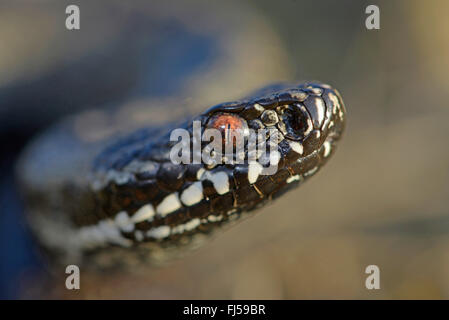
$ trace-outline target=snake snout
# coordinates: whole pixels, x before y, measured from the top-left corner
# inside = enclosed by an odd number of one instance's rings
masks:
[[[344,128],[345,114],[345,109],[340,94],[329,85],[318,83],[303,84],[296,88],[286,90],[279,94],[280,113],[280,119],[278,127],[285,137],[291,140],[299,141],[303,144],[306,155],[319,148],[327,139],[337,140],[340,136]]]

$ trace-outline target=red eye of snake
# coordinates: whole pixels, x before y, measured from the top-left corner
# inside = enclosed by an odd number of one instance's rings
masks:
[[[213,116],[209,119],[207,127],[217,129],[221,132],[222,139],[223,144],[227,144],[232,139],[234,146],[236,143],[237,139],[243,139],[246,134],[248,128],[245,120],[237,115],[229,113],[221,113]]]

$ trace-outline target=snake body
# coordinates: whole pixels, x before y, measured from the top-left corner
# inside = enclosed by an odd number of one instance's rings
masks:
[[[245,99],[217,105],[190,119],[165,125],[137,129],[119,138],[115,135],[91,140],[79,139],[79,123],[73,118],[58,124],[35,140],[26,150],[19,165],[19,178],[27,199],[30,225],[43,247],[58,260],[78,263],[82,261],[102,266],[154,261],[172,251],[178,256],[187,243],[194,245],[220,227],[238,220],[297,186],[315,174],[332,155],[345,127],[345,109],[340,94],[328,85],[317,83],[304,83],[297,85],[278,85],[265,88]],[[205,127],[210,126],[212,120],[221,115],[236,118],[250,129],[270,128],[277,136],[277,149],[278,165],[275,174],[261,176],[252,163],[214,165],[173,163],[169,157],[175,142],[170,140],[170,134],[174,128],[185,128],[194,139],[193,120],[199,121]]]

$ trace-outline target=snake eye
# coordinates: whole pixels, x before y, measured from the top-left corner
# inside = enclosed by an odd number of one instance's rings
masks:
[[[236,140],[242,139],[247,135],[248,127],[246,121],[242,118],[237,115],[230,113],[218,113],[210,118],[208,122],[207,127],[219,130],[222,137],[222,141],[224,145],[229,143],[231,139],[234,146],[236,144]]]
[[[292,105],[284,109],[279,121],[278,126],[279,130],[283,133],[285,137],[294,140],[303,140],[311,131],[313,127],[311,120],[309,115],[303,106],[297,105]]]

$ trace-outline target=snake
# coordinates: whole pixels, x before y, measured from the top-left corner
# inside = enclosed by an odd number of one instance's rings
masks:
[[[147,125],[109,134],[99,134],[92,138],[83,137],[86,118],[69,117],[44,132],[27,147],[18,165],[19,181],[26,199],[29,225],[46,255],[54,261],[94,266],[102,268],[157,263],[173,256],[177,257],[206,242],[215,231],[223,229],[253,215],[259,209],[297,187],[317,173],[333,154],[345,128],[346,112],[340,92],[328,85],[317,81],[291,84],[274,84],[261,89],[240,100],[215,105],[198,114],[163,124]],[[276,169],[268,175],[260,174],[266,162],[188,163],[173,162],[171,154],[176,143],[171,137],[174,129],[184,129],[190,139],[201,138],[194,130],[194,123],[199,123],[205,128],[223,129],[233,127],[257,130],[270,129],[264,139],[275,136],[276,145],[264,157],[270,159],[276,154]],[[244,142],[243,152],[247,158],[250,146],[246,137],[242,137]],[[200,151],[205,151],[206,144],[200,143]],[[93,131],[103,131],[95,123]]]

